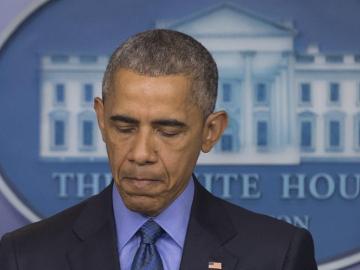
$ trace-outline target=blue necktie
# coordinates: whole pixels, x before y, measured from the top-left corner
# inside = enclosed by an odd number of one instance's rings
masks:
[[[150,219],[139,229],[141,240],[140,245],[135,255],[132,263],[131,270],[163,270],[163,267],[160,255],[159,254],[155,245],[155,243],[160,236],[165,232],[157,223]]]

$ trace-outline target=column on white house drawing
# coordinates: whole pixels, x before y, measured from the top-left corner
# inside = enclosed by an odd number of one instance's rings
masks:
[[[273,136],[272,140],[273,144],[273,148],[277,151],[295,147],[296,142],[294,134],[294,130],[296,129],[295,114],[293,84],[293,72],[291,69],[290,61],[287,55],[282,54],[281,64],[280,65],[275,73],[271,87],[272,91],[272,101],[273,103],[271,107],[272,132]]]
[[[287,99],[286,104],[288,104],[288,108],[287,112],[288,118],[288,135],[287,133],[288,140],[287,142],[290,147],[294,148],[298,148],[297,142],[297,137],[296,133],[297,127],[296,120],[297,122],[296,109],[296,99],[297,95],[295,86],[294,71],[294,56],[292,52],[285,52],[284,55],[286,57],[287,63],[288,68],[287,69],[288,84],[287,89]]]
[[[273,105],[274,110],[274,114],[273,120],[275,129],[274,134],[275,140],[275,145],[276,149],[280,149],[281,147],[281,127],[282,129],[280,118],[281,120],[281,105],[282,107],[281,100],[281,80],[278,72],[277,71],[274,80],[274,97],[275,95],[274,102],[274,107]]]
[[[271,144],[273,149],[277,149],[276,148],[278,144],[277,139],[278,141],[278,137],[276,136],[277,124],[275,120],[276,118],[276,112],[277,108],[276,103],[276,90],[275,81],[276,81],[274,72],[272,72],[269,87],[270,90],[269,95],[270,104],[271,104],[269,113],[271,121],[270,126],[271,140]]]
[[[243,95],[243,100],[242,105],[244,106],[243,111],[244,111],[242,121],[242,126],[247,127],[242,129],[243,139],[242,148],[243,146],[243,152],[254,152],[254,143],[253,129],[249,127],[253,126],[253,84],[252,75],[253,77],[252,63],[255,53],[250,51],[242,54],[244,58],[244,67],[243,90],[244,88]]]
[[[287,141],[288,118],[288,111],[287,109],[288,105],[287,100],[288,82],[287,73],[287,69],[285,65],[282,65],[280,69],[281,87],[281,116],[280,114],[281,120],[281,128],[280,132],[281,136],[281,146],[283,147],[286,145]]]

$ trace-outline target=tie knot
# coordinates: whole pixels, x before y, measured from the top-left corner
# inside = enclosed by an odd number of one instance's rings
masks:
[[[149,219],[139,230],[141,237],[141,243],[150,244],[154,244],[157,240],[164,232],[164,231],[156,222],[151,219]]]

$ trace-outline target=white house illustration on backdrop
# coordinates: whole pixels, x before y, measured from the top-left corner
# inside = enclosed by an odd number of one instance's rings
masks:
[[[220,77],[217,109],[226,109],[230,118],[229,125],[221,139],[211,153],[200,156],[199,164],[297,164],[304,160],[315,161],[347,161],[360,160],[360,54],[322,54],[317,45],[310,45],[305,52],[294,52],[294,40],[296,32],[291,23],[278,23],[261,17],[230,3],[225,3],[202,11],[180,20],[157,21],[155,27],[173,29],[186,33],[196,38],[210,50],[218,64]],[[93,96],[101,94],[101,80],[108,58],[105,56],[52,54],[43,56],[41,63],[41,144],[40,155],[42,159],[69,160],[94,160],[106,158],[106,151],[96,126],[96,121],[92,106]]]

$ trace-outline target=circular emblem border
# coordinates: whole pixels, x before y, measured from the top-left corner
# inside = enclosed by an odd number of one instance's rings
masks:
[[[33,1],[10,22],[0,33],[0,52],[4,45],[21,24],[33,14],[37,10],[49,2],[55,0],[36,0],[38,1]],[[9,186],[6,182],[0,170],[0,191],[14,208],[28,220],[31,222],[36,222],[41,220],[41,218],[21,200]],[[349,267],[354,265],[360,262],[360,251],[358,251],[329,261],[321,264],[318,267],[319,270],[334,270],[341,269],[345,267]]]

